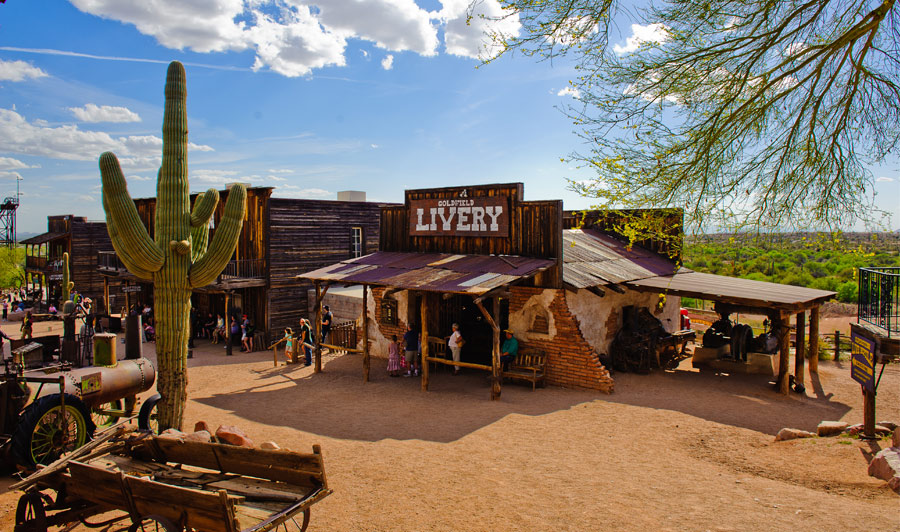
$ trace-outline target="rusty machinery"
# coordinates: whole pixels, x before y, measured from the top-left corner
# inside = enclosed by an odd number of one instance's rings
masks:
[[[702,347],[718,349],[726,346],[729,348],[720,350],[720,358],[730,359],[739,362],[746,362],[748,352],[772,353],[777,350],[778,340],[775,334],[769,330],[769,320],[764,321],[765,331],[758,336],[754,337],[752,328],[748,325],[734,322],[730,319],[731,312],[722,308],[716,307],[720,317],[704,333],[702,339]]]
[[[147,358],[118,361],[115,365],[70,369],[66,363],[26,371],[24,359],[15,356],[4,360],[4,373],[0,374],[0,455],[27,468],[52,462],[62,454],[73,450],[89,441],[97,427],[112,424],[120,418],[131,417],[136,404],[136,395],[151,388],[156,380],[155,368]],[[149,399],[142,408],[142,415],[148,405]]]
[[[682,330],[671,333],[667,332],[660,321],[646,308],[630,306],[624,306],[623,311],[623,325],[617,333],[610,347],[610,363],[616,371],[625,372],[648,373],[653,369],[672,369],[685,357],[685,347],[687,342],[694,339],[694,332],[690,330]]]

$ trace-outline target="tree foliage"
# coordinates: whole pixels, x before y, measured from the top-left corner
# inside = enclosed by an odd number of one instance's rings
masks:
[[[0,288],[4,289],[17,288],[21,287],[25,281],[25,275],[24,271],[25,261],[25,251],[24,247],[9,248],[10,247],[0,247]]]
[[[633,17],[654,26],[659,38],[643,40],[636,50],[624,52],[607,46],[617,6],[615,0],[502,0],[505,17],[518,17],[523,29],[518,37],[493,34],[501,55],[516,51],[548,60],[565,55],[574,59],[579,76],[571,83],[581,96],[565,109],[579,129],[588,149],[571,155],[571,159],[596,171],[596,180],[571,183],[574,190],[597,199],[599,207],[686,207],[686,224],[694,230],[725,223],[728,227],[749,226],[758,230],[797,227],[845,227],[856,220],[877,221],[880,213],[873,210],[873,179],[868,165],[885,161],[895,151],[900,137],[900,45],[898,9],[892,0],[670,0],[640,8]]]

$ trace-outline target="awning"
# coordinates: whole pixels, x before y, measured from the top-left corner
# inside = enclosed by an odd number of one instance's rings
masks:
[[[678,269],[674,262],[667,260],[659,255],[635,245],[629,248],[626,244],[612,237],[591,229],[571,229],[563,231],[564,266],[563,279],[566,284],[577,289],[623,283],[627,281],[674,274]]]
[[[716,301],[734,305],[764,309],[788,310],[798,312],[818,305],[835,296],[835,292],[781,284],[696,272],[684,272],[669,276],[663,276],[631,281],[624,283],[630,287],[646,291],[660,292],[683,297],[689,297]]]
[[[305,279],[393,287],[398,289],[479,295],[534,275],[556,264],[556,260],[524,257],[518,256],[391,252],[381,252],[346,260],[296,277]]]
[[[19,244],[32,245],[38,245],[46,243],[56,239],[61,238],[67,235],[69,233],[55,232],[48,232],[23,240],[19,241]]]

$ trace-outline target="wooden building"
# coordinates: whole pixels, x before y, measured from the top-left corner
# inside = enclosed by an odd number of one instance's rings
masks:
[[[226,297],[234,313],[246,313],[259,330],[279,337],[287,326],[296,329],[300,317],[307,315],[307,294],[313,283],[296,277],[302,272],[373,251],[377,248],[381,204],[359,201],[308,200],[272,197],[272,187],[247,187],[247,211],[235,255],[215,282],[194,291],[192,303],[199,312],[225,313]],[[100,254],[99,270],[107,280],[111,308],[117,309],[139,302],[152,305],[152,285],[135,278],[118,260],[114,252]],[[152,237],[155,219],[156,198],[135,199],[138,212]],[[210,240],[223,213],[228,194],[228,189],[220,191],[220,201],[211,223]]]
[[[523,183],[407,190],[404,204],[382,209],[380,251],[300,275],[315,282],[319,302],[330,286],[359,284],[364,286],[363,380],[368,380],[370,351],[386,356],[389,339],[395,334],[400,338],[408,325],[422,333],[422,388],[428,389],[430,363],[455,365],[442,357],[431,356],[442,350],[453,323],[458,323],[466,343],[462,351],[462,366],[492,373],[492,399],[500,396],[501,371],[498,363],[502,330],[511,329],[519,341],[519,352],[541,352],[546,359],[545,380],[549,384],[611,392],[615,384],[604,364],[628,315],[643,312],[670,336],[680,328],[680,295],[762,307],[783,325],[790,314],[817,308],[835,293],[763,283],[717,276],[701,279],[710,289],[697,291],[691,282],[704,275],[679,268],[682,239],[682,211],[670,209],[576,213],[563,211],[562,201],[523,201]],[[623,221],[641,219],[644,227],[658,227],[654,237],[625,238]],[[787,384],[787,361],[783,349],[780,378]],[[761,297],[752,302],[740,297],[748,290]],[[315,369],[322,370],[318,353]]]
[[[42,299],[59,305],[60,299],[69,294],[64,294],[61,285],[62,279],[63,253],[69,253],[70,274],[78,292],[97,301],[103,298],[104,281],[98,270],[98,253],[113,250],[104,222],[89,221],[85,218],[72,215],[48,216],[48,232],[20,241],[26,251],[26,262],[25,266],[26,282],[29,291],[41,290],[44,295]]]

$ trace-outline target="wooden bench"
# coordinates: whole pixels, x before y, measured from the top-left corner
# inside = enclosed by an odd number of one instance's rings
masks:
[[[532,382],[533,391],[539,382],[543,387],[545,377],[546,355],[540,351],[531,351],[517,354],[515,358],[501,374],[502,379],[518,380]]]

